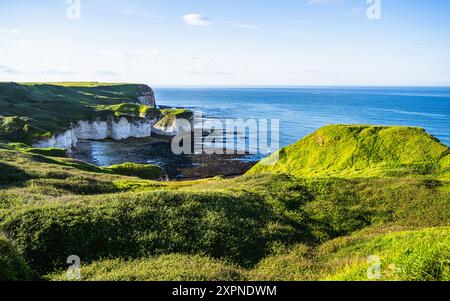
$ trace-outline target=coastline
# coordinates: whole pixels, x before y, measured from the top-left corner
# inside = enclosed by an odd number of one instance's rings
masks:
[[[241,154],[200,154],[178,155],[173,154],[171,150],[171,137],[158,135],[151,136],[153,137],[139,138],[133,138],[117,141],[111,139],[101,140],[80,140],[70,156],[74,159],[98,166],[105,166],[123,163],[131,158],[133,163],[148,164],[154,164],[159,166],[164,169],[171,181],[192,180],[210,178],[219,176],[225,178],[229,178],[239,176],[244,174],[256,164],[257,160],[249,157],[249,154],[239,155]]]

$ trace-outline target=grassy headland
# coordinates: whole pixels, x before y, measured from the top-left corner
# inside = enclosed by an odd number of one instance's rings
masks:
[[[275,165],[266,165],[265,162],[269,162],[274,158],[268,158],[253,168],[249,173],[286,173],[301,177],[359,177],[417,175],[427,175],[440,174],[444,176],[448,170],[450,154],[449,148],[427,133],[423,129],[407,127],[391,127],[356,125],[331,125],[323,128],[294,144],[280,150],[276,154],[279,158]]]
[[[0,139],[17,142],[24,142],[30,144],[38,139],[51,137],[54,133],[60,133],[68,129],[71,124],[83,120],[93,120],[98,118],[102,119],[113,116],[124,116],[138,117],[152,109],[141,105],[138,98],[145,93],[154,94],[148,86],[136,84],[107,84],[91,82],[83,83],[0,83]]]

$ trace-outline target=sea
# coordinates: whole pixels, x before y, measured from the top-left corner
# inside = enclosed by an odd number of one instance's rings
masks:
[[[158,87],[154,88],[157,105],[167,107],[183,107],[202,114],[204,118],[231,119],[254,119],[279,120],[279,146],[283,147],[292,144],[323,126],[331,124],[352,124],[395,125],[420,127],[436,137],[443,143],[450,147],[450,87],[308,87]],[[127,151],[124,152],[122,146],[119,157],[116,150],[118,144],[114,142],[91,142],[91,161],[99,165],[117,164],[124,161],[161,164],[165,156],[155,156],[154,152],[149,151],[152,143],[143,140],[127,144]]]

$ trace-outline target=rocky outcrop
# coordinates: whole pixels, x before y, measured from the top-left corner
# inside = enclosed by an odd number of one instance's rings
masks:
[[[138,99],[141,104],[146,105],[150,107],[155,108],[156,106],[156,104],[154,92],[149,86],[145,85],[141,85],[140,88],[141,92],[139,96],[138,94]]]
[[[153,126],[153,133],[158,135],[169,136],[175,136],[181,133],[188,132],[192,132],[194,127],[194,123],[193,118],[179,118],[173,117],[168,120],[166,118],[161,120]]]
[[[123,117],[117,120],[110,118],[108,120],[80,121],[62,134],[52,136],[50,139],[43,140],[36,143],[32,146],[39,148],[47,148],[51,147],[71,149],[76,146],[77,142],[80,140],[99,140],[108,139],[121,140],[129,138],[142,138],[152,136],[152,127],[156,124],[157,120],[148,120],[144,119],[134,120]]]

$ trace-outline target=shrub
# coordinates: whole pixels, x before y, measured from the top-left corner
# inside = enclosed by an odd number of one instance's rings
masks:
[[[139,178],[151,180],[162,179],[166,178],[166,175],[163,169],[155,165],[146,164],[128,163],[124,163],[119,165],[115,165],[103,168],[104,170],[109,171],[116,174],[127,176],[139,177]]]
[[[240,269],[217,260],[202,256],[192,255],[171,254],[157,257],[147,258],[127,261],[122,259],[99,261],[86,266],[82,265],[81,270],[81,276],[83,281],[235,281],[244,279]],[[48,276],[49,280],[64,281],[68,279],[65,272]]]
[[[22,256],[17,250],[13,244],[3,236],[0,234],[0,281],[12,281],[31,280],[35,277],[33,273],[26,262]]]
[[[35,154],[41,155],[49,157],[55,157],[66,158],[68,157],[67,152],[65,149],[57,148],[29,148],[24,150],[25,152]]]
[[[34,207],[29,206],[23,209],[0,216],[0,227],[9,233],[17,242],[32,266],[42,272],[48,272],[64,266],[67,256],[74,254],[80,256],[84,263],[104,258],[134,258],[173,253],[204,254],[217,258],[224,258],[245,266],[253,265],[264,256],[267,243],[262,231],[269,218],[269,210],[259,198],[249,194],[238,197],[215,193],[202,193],[168,192],[148,192],[106,197],[99,201],[91,203],[80,203],[49,205]]]

